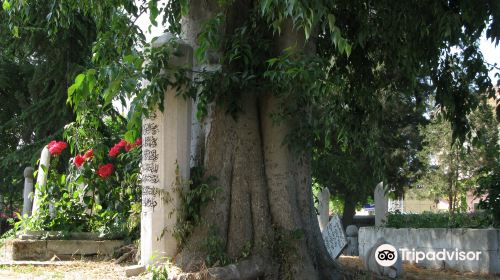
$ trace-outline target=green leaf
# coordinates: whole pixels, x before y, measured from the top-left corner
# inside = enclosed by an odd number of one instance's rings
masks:
[[[305,38],[308,39],[310,35],[310,29],[309,25],[305,24],[307,25],[304,25]]]
[[[88,84],[88,91],[90,94],[93,90],[95,86],[96,80],[94,76],[92,75],[87,75],[86,77],[88,81],[87,86]]]
[[[330,30],[333,31],[335,27],[335,22],[336,20],[334,15],[332,14],[328,14],[328,22]]]
[[[2,7],[4,8],[2,9],[6,11],[10,10],[11,6],[12,5],[8,2],[10,1],[4,0]]]
[[[352,48],[351,44],[347,43],[346,43],[345,47],[345,51],[348,58],[349,57],[351,53],[352,49]]]
[[[78,77],[75,78],[75,82],[74,84],[76,88],[81,88],[82,83],[85,78],[85,74],[83,73],[80,74],[76,76]]]
[[[12,31],[13,36],[16,38],[20,38],[19,33],[19,31],[18,26],[14,26],[13,30]]]
[[[4,11],[6,11],[10,10],[10,5],[9,1],[5,0],[3,2],[2,9],[3,7]]]
[[[132,143],[136,140],[137,136],[137,132],[134,130],[130,130],[125,133],[124,137],[127,142]]]
[[[68,94],[68,100],[70,100],[73,94],[76,89],[76,85],[74,84],[73,84],[68,88],[67,92]]]
[[[155,0],[150,0],[148,4],[148,6],[150,13],[149,18],[152,25],[157,26],[157,24],[156,19],[159,13],[157,5],[157,1]]]

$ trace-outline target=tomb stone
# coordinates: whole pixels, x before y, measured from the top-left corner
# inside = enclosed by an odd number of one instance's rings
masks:
[[[189,178],[189,166],[191,131],[191,100],[182,96],[176,88],[167,88],[165,92],[164,111],[157,110],[143,119],[142,152],[142,165],[141,169],[142,189],[141,240],[141,264],[148,265],[164,257],[173,258],[177,253],[177,241],[172,234],[177,222],[177,210],[180,206],[180,194],[187,185]],[[167,33],[161,36],[153,42],[152,47],[161,47],[172,40],[176,41],[174,54],[169,61],[169,66],[164,73],[180,68],[191,69],[192,61],[192,48],[180,40]]]
[[[347,241],[343,229],[342,224],[338,216],[339,215],[334,215],[322,233],[326,248],[332,259],[336,259],[340,254],[347,244]]]

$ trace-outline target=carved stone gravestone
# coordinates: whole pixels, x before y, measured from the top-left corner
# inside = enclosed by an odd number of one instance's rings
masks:
[[[32,195],[34,186],[33,185],[33,177],[34,169],[31,167],[26,167],[23,174],[25,179],[24,185],[23,198],[23,209],[22,213],[23,217],[24,215],[31,216],[33,203]]]
[[[375,226],[382,226],[385,224],[388,211],[388,199],[385,194],[385,191],[383,186],[383,182],[380,182],[376,187],[374,192],[375,208]]]
[[[330,193],[328,189],[329,188],[324,188],[319,192],[318,197],[318,213],[319,211],[318,219],[321,232],[322,232],[327,225],[329,220],[329,209]]]
[[[146,265],[156,261],[152,258],[173,257],[177,254],[177,242],[172,234],[177,221],[177,210],[180,205],[180,192],[189,178],[189,167],[191,120],[191,100],[178,95],[176,88],[169,88],[165,90],[164,112],[158,110],[143,119],[142,152],[142,165],[141,169],[142,191],[141,236],[141,264]],[[172,40],[176,41],[176,56],[171,57],[167,71],[177,67],[190,69],[192,62],[192,48],[180,40],[175,39],[171,34],[164,34],[152,43],[153,47],[159,47]]]
[[[334,215],[322,233],[326,248],[332,258],[332,259],[336,259],[340,254],[347,244],[346,238],[343,229],[342,224],[338,216]]]
[[[50,166],[50,154],[49,150],[46,145],[42,150],[39,162],[39,166],[37,174],[37,179],[34,194],[32,211],[32,215],[35,216],[40,206],[40,199],[41,195],[40,190],[46,186],[47,182],[47,173]]]

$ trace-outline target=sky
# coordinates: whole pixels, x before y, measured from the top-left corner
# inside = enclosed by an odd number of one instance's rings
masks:
[[[495,47],[494,43],[487,39],[486,38],[485,34],[483,32],[480,42],[480,49],[483,54],[484,60],[489,63],[492,64],[496,63],[499,68],[500,66],[500,44]],[[494,73],[498,71],[490,71],[489,75],[491,80],[492,80],[493,84],[496,84],[496,80],[499,79],[494,77]]]

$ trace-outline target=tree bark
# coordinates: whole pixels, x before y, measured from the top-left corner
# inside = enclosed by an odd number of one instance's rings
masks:
[[[345,229],[348,225],[352,225],[354,221],[354,217],[356,210],[355,206],[356,206],[357,201],[355,201],[355,197],[351,194],[347,193],[344,197],[344,205],[343,212],[342,221],[344,228]]]
[[[175,263],[186,273],[180,279],[337,279],[336,266],[327,252],[322,238],[314,209],[311,185],[310,156],[308,152],[295,154],[282,142],[294,125],[287,119],[276,124],[270,114],[279,112],[282,101],[273,93],[239,92],[241,110],[234,119],[224,106],[211,104],[208,109],[208,115],[201,124],[201,136],[194,151],[199,154],[194,155],[203,166],[206,177],[214,177],[219,190],[214,201],[208,203],[201,211],[202,223],[194,228],[186,244],[175,259]],[[192,1],[189,15],[183,20],[184,40],[195,43],[201,24],[216,13],[216,1]],[[206,270],[205,261],[209,253],[203,245],[209,236],[217,236],[223,251],[235,264]],[[294,29],[288,20],[275,42],[276,51],[280,52],[290,46],[306,47],[303,32]],[[236,20],[230,16],[241,17],[245,12],[241,7],[247,7],[252,1],[240,1],[236,11],[228,11],[228,23],[234,24],[242,19]],[[235,26],[225,26],[221,32],[230,32]],[[250,257],[243,254],[250,247]]]

